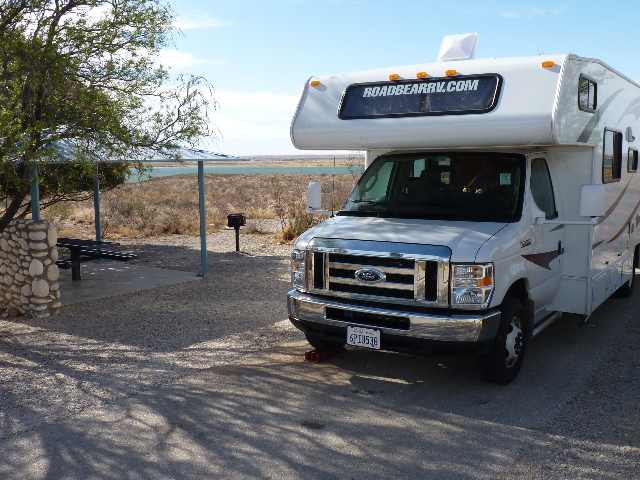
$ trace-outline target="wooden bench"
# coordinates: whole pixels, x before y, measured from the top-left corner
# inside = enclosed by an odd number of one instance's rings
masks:
[[[120,249],[119,243],[76,239],[72,238],[59,238],[57,244],[58,248],[63,248],[69,250],[70,254],[69,258],[60,259],[56,262],[60,269],[72,269],[72,281],[81,281],[81,272],[80,267],[80,263],[98,259],[107,259],[121,261],[127,261],[138,257],[134,254]]]

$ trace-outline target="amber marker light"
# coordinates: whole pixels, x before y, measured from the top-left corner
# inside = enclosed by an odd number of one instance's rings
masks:
[[[401,78],[399,74],[395,73],[391,73],[390,75],[389,73],[388,79],[391,81],[397,81]]]
[[[424,79],[428,77],[429,76],[427,72],[423,71],[421,71],[416,73],[416,77],[419,79]]]
[[[543,68],[548,69],[553,68],[556,64],[555,62],[551,60],[546,60],[548,61],[543,61],[541,65],[542,67]]]
[[[309,83],[310,86],[314,88],[316,88],[320,86],[321,84],[320,80],[316,79],[312,79]]]
[[[450,70],[446,70],[445,73],[446,76],[454,76],[458,75],[458,71],[454,69],[448,69]]]

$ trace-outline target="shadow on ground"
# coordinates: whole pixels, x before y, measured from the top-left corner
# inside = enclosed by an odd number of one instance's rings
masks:
[[[382,352],[348,351],[321,365],[302,361],[307,345],[286,320],[287,264],[283,258],[211,255],[211,276],[207,281],[164,288],[66,308],[59,317],[46,321],[1,322],[0,334],[0,406],[0,478],[88,479],[93,478],[461,478],[633,478],[640,455],[638,428],[637,404],[639,356],[635,347],[640,337],[631,302],[609,302],[585,328],[565,321],[549,328],[533,344],[521,377],[507,388],[482,382],[473,355],[414,357]]]
[[[288,258],[268,256],[251,256],[242,254],[209,252],[209,275],[205,280],[180,278],[180,283],[163,287],[140,291],[136,283],[128,294],[117,289],[118,296],[65,306],[59,315],[41,320],[22,318],[21,322],[28,325],[93,340],[145,348],[154,351],[180,350],[190,345],[221,336],[270,325],[286,317],[286,292],[289,285]],[[161,259],[167,264],[179,263],[187,271],[191,267],[198,269],[198,252],[185,247],[154,245],[138,251],[139,258],[131,265],[156,268]],[[93,281],[95,290],[100,288],[99,270]],[[110,275],[105,275],[105,289],[109,289]],[[194,265],[181,263],[181,258],[188,258]],[[64,271],[62,275],[71,276],[70,271]]]
[[[301,360],[306,345],[296,341],[252,355],[244,361],[210,368],[196,375],[158,385],[138,385],[134,392],[126,381],[102,376],[93,380],[110,395],[66,418],[48,420],[0,441],[5,456],[0,468],[2,478],[346,478],[500,478],[505,468],[524,453],[545,456],[545,449],[555,442],[566,441],[548,426],[538,425],[527,411],[538,401],[547,402],[558,393],[541,398],[532,394],[546,385],[517,385],[499,389],[479,382],[468,359],[443,368],[426,360],[383,353],[347,352],[326,365],[305,364]],[[602,439],[595,445],[580,439],[581,463],[602,478],[618,478],[619,466],[607,454],[616,448]],[[71,381],[88,382],[76,370],[49,363],[48,368],[54,368]],[[534,352],[533,359],[539,361],[541,352]],[[97,394],[88,388],[85,395]]]

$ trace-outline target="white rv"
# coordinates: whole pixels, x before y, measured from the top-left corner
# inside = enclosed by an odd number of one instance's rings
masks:
[[[614,293],[628,297],[632,289],[640,239],[640,179],[636,133],[640,134],[640,85],[599,60],[564,54],[524,58],[444,60],[432,63],[313,78],[306,85],[291,127],[292,142],[300,149],[366,150],[367,168],[340,212],[306,232],[296,241],[292,255],[292,288],[288,295],[289,318],[316,348],[336,348],[347,344],[366,348],[417,352],[435,347],[463,345],[479,348],[487,379],[506,384],[518,374],[530,339],[564,312],[587,317]],[[318,198],[311,190],[310,203],[317,209]]]

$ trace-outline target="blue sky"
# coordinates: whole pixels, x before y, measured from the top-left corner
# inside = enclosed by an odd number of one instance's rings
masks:
[[[413,0],[271,0],[267,1],[229,0],[173,0],[172,4],[181,30],[172,47],[162,52],[161,60],[175,73],[204,75],[214,86],[220,109],[213,116],[213,122],[220,131],[220,140],[203,143],[204,147],[233,154],[271,154],[296,152],[289,139],[289,123],[305,80],[312,75],[434,61],[443,34],[479,32],[477,57],[515,56],[569,52],[601,59],[635,79],[640,79],[640,4],[637,0],[600,2],[590,0],[521,2],[490,0],[423,1]]]

